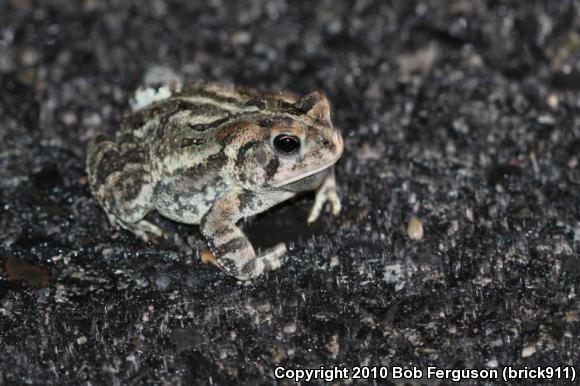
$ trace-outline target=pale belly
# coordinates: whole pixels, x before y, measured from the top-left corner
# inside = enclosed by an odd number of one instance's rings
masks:
[[[216,181],[206,184],[207,181],[183,181],[182,179],[174,178],[159,183],[156,187],[154,195],[156,210],[163,216],[174,221],[187,224],[199,224],[202,218],[210,208],[216,197],[224,191],[226,186]]]

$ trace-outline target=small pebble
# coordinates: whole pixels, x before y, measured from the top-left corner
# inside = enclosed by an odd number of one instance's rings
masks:
[[[76,341],[78,345],[82,345],[86,343],[87,342],[87,338],[84,336],[80,336],[82,337],[79,337]]]
[[[329,354],[332,359],[336,359],[340,351],[340,345],[338,337],[338,335],[334,334],[326,344],[325,347],[327,350]]]
[[[242,45],[250,43],[252,40],[252,35],[249,33],[245,31],[239,31],[232,34],[231,38],[231,42],[235,45]]]
[[[503,345],[504,344],[502,339],[497,339],[493,341],[492,340],[491,345],[493,347],[502,347]]]
[[[78,122],[78,118],[77,117],[74,113],[70,112],[66,112],[61,116],[61,120],[66,126],[70,126],[74,125]]]
[[[475,221],[474,220],[474,213],[472,209],[471,208],[467,208],[465,211],[465,215],[467,219],[471,222]]]
[[[37,64],[40,60],[41,57],[40,52],[32,48],[27,48],[21,53],[20,58],[22,64],[26,66],[33,66]]]
[[[164,290],[165,290],[168,288],[171,283],[171,279],[165,274],[158,274],[156,278],[156,285],[159,289]]]
[[[536,349],[535,344],[531,344],[533,345],[528,346],[523,349],[521,354],[522,358],[526,358],[531,356],[535,354],[536,353]]]
[[[459,229],[459,225],[458,221],[455,220],[451,222],[447,229],[447,235],[450,236],[451,236],[456,233]]]
[[[291,334],[297,331],[297,326],[294,322],[286,324],[283,328],[283,332],[287,334]]]
[[[486,363],[486,367],[491,368],[497,368],[498,366],[498,361],[495,359],[491,359]]]
[[[559,108],[559,100],[556,94],[549,94],[547,98],[547,103],[551,109],[556,110]]]
[[[408,224],[407,229],[407,233],[410,238],[414,240],[419,240],[423,239],[424,233],[423,225],[420,219],[416,217],[412,217]]]

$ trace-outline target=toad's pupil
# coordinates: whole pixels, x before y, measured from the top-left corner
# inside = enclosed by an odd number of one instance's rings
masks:
[[[275,147],[280,151],[286,154],[291,154],[296,152],[300,147],[300,140],[298,137],[282,134],[275,137],[274,142]]]

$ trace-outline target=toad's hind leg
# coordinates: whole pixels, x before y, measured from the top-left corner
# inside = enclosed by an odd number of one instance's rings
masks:
[[[152,237],[163,237],[163,230],[143,219],[153,208],[152,200],[153,188],[149,175],[146,169],[145,155],[143,151],[136,147],[124,153],[120,152],[116,144],[105,136],[101,134],[93,138],[88,149],[87,168],[89,184],[94,195],[103,207],[112,225],[121,227],[130,231],[147,242]]]
[[[244,281],[255,278],[266,272],[278,269],[282,265],[281,258],[286,254],[286,247],[282,243],[257,255],[251,243],[236,223],[244,215],[240,198],[240,193],[234,191],[221,197],[216,201],[202,219],[200,224],[201,232],[208,242],[211,251],[215,259],[208,259],[228,275],[235,277],[239,280]]]

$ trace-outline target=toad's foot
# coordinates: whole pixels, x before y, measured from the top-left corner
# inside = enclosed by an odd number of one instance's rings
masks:
[[[268,250],[263,254],[250,261],[240,270],[245,273],[235,275],[236,278],[241,281],[246,281],[252,278],[259,276],[263,273],[279,269],[282,265],[281,258],[286,254],[287,250],[284,244],[281,243]],[[232,274],[225,261],[221,261],[209,250],[204,250],[201,255],[201,261],[205,264],[213,264],[221,270],[228,274]]]
[[[234,276],[241,281],[246,281],[259,276],[266,272],[277,270],[282,266],[281,257],[285,255],[287,251],[285,244],[281,243],[274,247],[265,251],[264,253],[245,264],[241,271],[243,273]]]
[[[307,222],[311,223],[317,220],[326,202],[330,202],[332,209],[332,214],[337,216],[341,209],[341,203],[337,193],[334,175],[334,169],[329,174],[323,181],[321,185],[316,192],[315,202],[310,212]]]
[[[145,220],[141,220],[135,223],[128,223],[113,219],[111,221],[116,225],[131,232],[146,242],[156,242],[165,237],[165,234],[163,230],[157,226]]]

